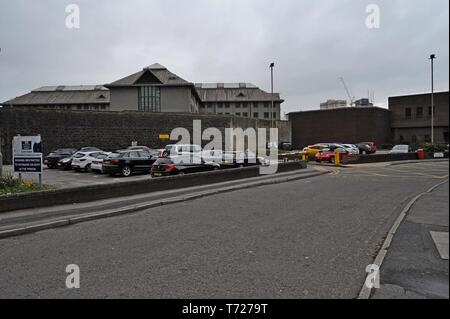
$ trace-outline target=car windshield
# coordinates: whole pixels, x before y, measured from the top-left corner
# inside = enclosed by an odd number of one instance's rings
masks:
[[[85,156],[87,154],[83,153],[79,153],[81,152],[77,153],[74,155],[74,158],[81,158]]]
[[[154,164],[156,165],[167,164],[172,164],[172,160],[171,160],[168,158],[160,158],[156,160]]]
[[[394,147],[393,150],[401,150],[403,151],[408,150],[409,147],[406,145],[398,145]]]

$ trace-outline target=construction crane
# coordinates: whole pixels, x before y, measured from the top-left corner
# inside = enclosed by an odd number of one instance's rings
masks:
[[[348,87],[347,86],[343,77],[340,77],[341,82],[342,82],[345,89],[350,102],[350,105],[353,106],[354,104],[354,102],[355,98],[353,97],[352,96]]]

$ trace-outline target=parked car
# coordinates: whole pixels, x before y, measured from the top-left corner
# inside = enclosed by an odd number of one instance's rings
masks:
[[[284,151],[291,151],[293,150],[293,146],[292,143],[288,142],[280,142],[279,145],[279,150]]]
[[[223,157],[221,164],[222,167],[242,167],[258,165],[267,165],[268,161],[264,158],[255,154],[251,151],[247,150],[248,151],[232,151],[224,152]]]
[[[305,153],[309,156],[312,157],[323,149],[324,149],[329,147],[329,144],[314,144],[316,145],[311,145],[304,148],[303,151]]]
[[[356,145],[352,144],[342,144],[343,147],[352,154],[355,155],[359,155],[360,153],[359,149]]]
[[[76,171],[90,171],[93,162],[97,157],[98,156],[104,152],[94,151],[92,152],[78,152],[73,156],[71,164],[71,168],[75,170]]]
[[[362,143],[358,143],[357,146],[359,150],[359,153],[362,154],[371,154],[372,150],[371,151],[371,146],[367,144]]]
[[[75,150],[77,151],[70,156],[62,159],[58,161],[58,168],[64,169],[65,170],[73,168],[71,166],[73,157],[79,152],[94,152],[99,151],[97,152],[101,152],[103,151],[98,148],[94,147],[85,147]]]
[[[103,173],[103,161],[112,153],[110,152],[102,152],[98,154],[92,162],[90,167],[91,171],[95,172],[100,174]]]
[[[403,154],[408,153],[412,151],[411,147],[408,145],[395,145],[389,152],[389,154]]]
[[[194,154],[198,156],[202,156],[200,154],[202,150],[201,146],[193,144],[170,144],[165,147],[163,154],[163,156],[169,157],[185,155],[190,155]]]
[[[207,162],[212,162],[217,164],[221,164],[223,160],[224,152],[221,150],[205,150],[201,152],[201,158],[205,160]]]
[[[375,143],[373,142],[362,142],[359,144],[365,144],[369,146],[370,148],[370,154],[375,154],[377,151],[377,147]]]
[[[62,159],[70,157],[77,151],[76,149],[72,149],[68,148],[70,149],[58,149],[49,153],[44,159],[44,163],[49,169],[55,168],[58,166],[58,162]]]
[[[315,155],[315,160],[318,162],[327,162],[334,163],[335,161],[335,153],[336,149],[340,154],[341,158],[342,159],[353,155],[347,150],[340,145],[334,144],[335,145],[330,145],[329,148],[322,149],[322,150]]]
[[[190,163],[182,163],[182,164],[174,162],[172,158],[168,157],[161,157],[152,165],[151,172],[152,177],[160,177],[174,175],[181,175],[200,172],[216,170],[220,168],[220,165],[210,162],[205,161],[200,158]]]
[[[150,172],[152,164],[156,161],[156,157],[153,156],[148,152],[144,150],[122,150],[110,154],[107,158],[103,160],[103,172],[109,174],[113,176],[117,174],[121,174],[122,176],[127,177],[135,173],[141,173]]]

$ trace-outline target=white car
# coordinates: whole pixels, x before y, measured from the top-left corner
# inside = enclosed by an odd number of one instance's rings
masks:
[[[77,171],[90,171],[92,164],[92,163],[100,153],[105,153],[101,151],[94,151],[92,152],[78,152],[74,155],[72,159],[71,168]]]
[[[208,162],[212,162],[218,164],[222,163],[222,162],[224,159],[224,152],[221,150],[205,150],[201,152],[201,157],[204,161]]]
[[[90,167],[91,171],[95,172],[96,173],[103,173],[103,160],[107,158],[111,153],[112,152],[101,152],[103,153],[99,153],[92,162]]]
[[[193,144],[171,144],[166,146],[163,153],[163,157],[169,157],[174,163],[178,164],[201,163],[202,157],[202,150],[201,146]]]
[[[395,145],[389,153],[390,154],[405,154],[410,152],[411,150],[410,146],[408,145]]]
[[[359,155],[360,153],[358,146],[357,146],[353,144],[342,144],[342,145],[350,154],[355,155]]]

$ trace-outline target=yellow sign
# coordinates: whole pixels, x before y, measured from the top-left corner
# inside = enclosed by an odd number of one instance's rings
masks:
[[[170,139],[170,135],[168,134],[160,134],[159,137],[161,139]]]

